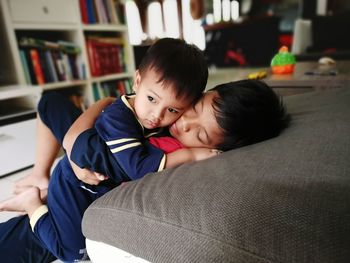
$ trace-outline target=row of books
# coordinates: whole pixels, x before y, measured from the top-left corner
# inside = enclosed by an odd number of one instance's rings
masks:
[[[127,71],[125,54],[124,45],[123,39],[118,37],[110,37],[90,36],[86,36],[86,43],[87,51],[91,74],[93,76],[101,76],[111,74],[119,73]]]
[[[59,41],[55,42],[32,38],[22,37],[19,42],[19,50],[21,62],[24,70],[26,81],[28,84],[39,85],[55,82],[71,80],[85,79],[84,65],[83,65],[80,55],[81,51],[80,47],[73,43],[64,41]]]
[[[102,24],[124,24],[125,21],[123,9],[124,7],[122,3],[118,0],[79,0],[82,22],[86,24],[93,24],[97,23]]]
[[[107,82],[97,83],[93,83],[92,88],[93,88],[93,92],[94,100],[96,101],[102,98],[107,97],[114,97],[118,98],[122,95],[127,94],[131,94],[132,92],[132,85],[130,79],[123,79],[119,80],[116,80]]]

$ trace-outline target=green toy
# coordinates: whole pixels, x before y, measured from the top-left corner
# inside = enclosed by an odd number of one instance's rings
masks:
[[[288,47],[284,46],[282,46],[279,50],[279,51],[273,58],[271,62],[271,67],[273,75],[274,74],[290,74],[294,72],[294,68],[296,61],[295,56],[288,51]]]

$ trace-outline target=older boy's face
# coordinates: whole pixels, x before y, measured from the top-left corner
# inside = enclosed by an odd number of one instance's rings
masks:
[[[174,124],[170,126],[169,130],[172,136],[180,141],[184,146],[189,147],[196,147],[215,148],[218,144],[222,142],[223,132],[216,120],[214,113],[213,100],[218,93],[212,91],[204,93],[202,99],[197,102],[194,106],[185,111],[182,115]]]
[[[159,76],[154,70],[150,69],[141,77],[138,71],[136,72],[135,83],[133,88],[136,93],[136,97],[132,102],[137,118],[146,129],[153,129],[159,127],[165,127],[175,122],[189,106],[189,102],[183,99],[176,98],[175,88],[171,86],[164,87],[162,82],[158,82]]]

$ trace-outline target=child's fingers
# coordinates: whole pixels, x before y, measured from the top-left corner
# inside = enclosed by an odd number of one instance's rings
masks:
[[[106,180],[108,177],[102,174],[96,172],[94,173],[96,177],[99,181],[101,181]]]
[[[211,152],[215,154],[215,155],[219,155],[219,154],[223,153],[223,151],[215,149],[211,149]]]
[[[96,177],[92,179],[91,178],[87,179],[83,179],[85,180],[83,182],[90,185],[98,185],[100,183],[100,179],[99,181]]]

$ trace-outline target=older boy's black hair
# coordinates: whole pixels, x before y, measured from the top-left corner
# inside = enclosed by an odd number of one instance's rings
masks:
[[[215,111],[215,115],[219,125],[224,130],[224,139],[222,143],[218,145],[218,149],[225,151],[262,141],[279,135],[282,130],[287,127],[290,121],[290,115],[287,114],[281,98],[266,84],[258,80],[243,80],[219,85],[213,88],[218,93],[218,97],[215,98],[213,104]]]
[[[163,38],[154,43],[147,51],[138,68],[142,77],[149,69],[155,70],[159,75],[158,82],[162,82],[166,86],[170,84],[175,86],[177,98],[185,98],[194,103],[201,97],[206,85],[208,76],[208,69],[205,58],[202,51],[195,46],[187,43],[183,40],[170,38]]]

